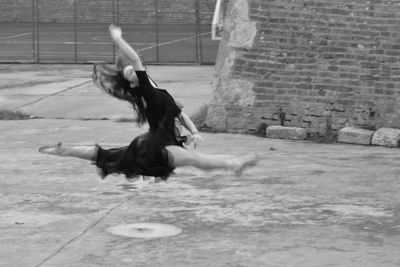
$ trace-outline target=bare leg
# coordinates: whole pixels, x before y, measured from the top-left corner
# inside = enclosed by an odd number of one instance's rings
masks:
[[[181,147],[177,146],[167,146],[166,148],[168,152],[172,154],[173,158],[173,167],[192,166],[205,170],[222,169],[228,169],[234,171],[239,176],[243,170],[248,167],[255,165],[260,158],[255,154],[248,155],[240,158],[232,159],[223,159],[217,156],[207,154],[203,154],[192,150],[186,150]]]
[[[56,144],[58,145],[52,146],[44,146],[40,148],[39,147],[39,152],[46,154],[48,154],[67,157],[74,157],[87,160],[95,161],[96,159],[98,147],[94,145],[92,146],[81,146],[67,147],[63,145],[60,143]]]

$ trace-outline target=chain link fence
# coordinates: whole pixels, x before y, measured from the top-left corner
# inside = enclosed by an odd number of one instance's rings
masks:
[[[101,61],[113,62],[115,57],[115,47],[109,36],[108,29],[109,24],[113,23],[122,26],[124,37],[141,55],[147,63],[167,64],[174,63],[205,64],[214,64],[218,47],[218,41],[211,41],[211,25],[214,9],[215,1],[205,0],[106,0],[20,0],[10,1],[0,0],[2,7],[0,19],[0,62],[69,63],[81,63]]]

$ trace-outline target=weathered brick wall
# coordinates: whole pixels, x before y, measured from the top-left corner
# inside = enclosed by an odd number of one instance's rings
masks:
[[[220,45],[220,52],[217,60],[214,99],[208,113],[207,126],[221,131],[238,132],[254,131],[263,122],[272,125],[280,124],[284,114],[284,125],[305,127],[311,135],[329,135],[336,132],[346,124],[364,128],[377,128],[382,126],[400,128],[400,1],[362,0],[230,0],[223,38]]]
[[[153,0],[149,1],[129,0],[118,0],[119,13],[119,23],[146,24],[155,23],[156,6],[158,11],[158,22],[166,24],[175,24],[194,23],[196,20],[196,0]],[[113,20],[113,0],[86,0],[84,1],[76,0],[77,20],[80,23],[108,23]],[[48,22],[71,23],[74,21],[74,0],[38,0],[39,22]],[[32,21],[32,1],[28,0],[0,0],[0,22],[28,22]],[[201,23],[206,24],[210,24],[212,19],[212,14],[214,10],[215,0],[202,0],[197,2],[200,11],[199,16]],[[115,13],[117,8],[117,1],[114,1],[114,7]]]

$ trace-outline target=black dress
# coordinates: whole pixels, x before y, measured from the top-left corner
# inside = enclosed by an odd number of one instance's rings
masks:
[[[139,117],[145,117],[145,122],[148,122],[149,126],[149,131],[152,132],[156,130],[165,113],[165,107],[168,105],[175,105],[182,110],[183,107],[180,103],[176,102],[170,94],[164,89],[155,88],[150,81],[149,77],[145,71],[136,71],[139,83],[139,87],[132,89],[128,81],[123,76],[114,66],[102,63],[94,64],[92,79],[94,83],[104,92],[122,100],[130,102],[134,108],[135,112],[138,113]],[[173,134],[175,137],[175,141],[171,144],[179,145],[183,147],[183,143],[187,140],[186,136],[180,136],[179,131],[176,127]],[[144,108],[144,113],[137,105],[143,106],[142,99],[144,99],[146,103],[146,108]]]
[[[166,90],[153,87],[146,72],[147,71],[136,71],[140,86],[136,89],[146,102],[146,108],[145,113],[149,126],[149,131],[153,132],[157,130],[161,121],[166,113],[167,106],[176,110],[175,117],[179,116],[181,112],[182,105],[176,102],[174,99]],[[172,145],[178,145],[183,146],[184,138],[180,136],[178,131],[174,124],[174,128],[170,128],[171,132],[169,133],[173,138],[169,144]],[[174,121],[174,118],[169,118],[173,121]]]
[[[99,169],[99,172],[102,178],[112,173],[123,174],[128,178],[130,178],[141,175],[159,177],[166,180],[175,168],[172,166],[173,158],[164,147],[172,144],[174,140],[174,136],[170,134],[174,132],[174,119],[178,111],[175,106],[167,106],[165,115],[155,131],[150,131],[137,137],[131,142],[129,146],[119,148],[105,149],[98,147],[97,159],[95,163]]]
[[[180,139],[175,126],[175,119],[181,112],[181,108],[176,104],[174,99],[166,90],[155,88],[151,84],[147,75],[146,71],[137,71],[136,73],[139,80],[139,87],[135,89],[142,96],[146,103],[145,115],[149,124],[149,131],[137,137],[127,146],[118,148],[104,149],[97,145],[98,149],[97,158],[95,163],[98,168],[100,176],[103,178],[110,174],[123,174],[129,178],[141,175],[159,177],[163,179],[167,179],[174,169],[171,164],[173,159],[164,147],[168,145],[181,145],[184,140]]]

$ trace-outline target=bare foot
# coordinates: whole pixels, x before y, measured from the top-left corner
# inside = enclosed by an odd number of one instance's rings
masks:
[[[40,147],[38,151],[41,153],[55,155],[62,156],[66,156],[64,152],[65,152],[65,150],[62,145],[62,143],[57,143],[59,144],[48,146],[44,146]]]
[[[236,176],[240,176],[244,170],[250,167],[255,166],[260,159],[259,155],[253,153],[237,159],[234,159],[232,162],[232,170],[235,172]]]

